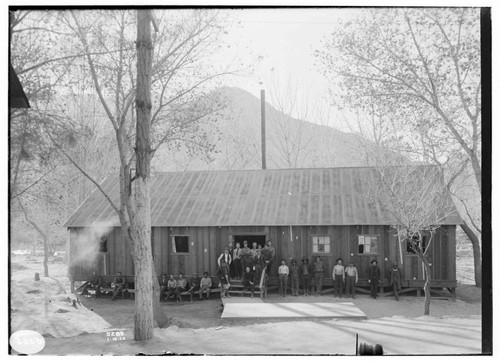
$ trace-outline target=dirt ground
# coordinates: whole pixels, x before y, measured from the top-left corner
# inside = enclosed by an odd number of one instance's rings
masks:
[[[51,278],[42,278],[41,282],[33,282],[33,272],[41,272],[41,259],[13,255],[11,259],[12,278],[11,297],[11,322],[12,332],[22,328],[36,330],[45,335],[46,345],[39,355],[133,355],[138,353],[159,354],[166,352],[181,354],[189,353],[202,354],[355,354],[354,335],[359,333],[360,341],[370,344],[383,344],[385,354],[476,354],[481,352],[481,290],[471,284],[459,283],[456,300],[432,299],[429,316],[423,316],[423,297],[404,295],[397,301],[390,297],[373,300],[367,295],[358,295],[356,299],[335,299],[330,295],[289,297],[283,298],[273,293],[269,294],[265,302],[352,302],[367,315],[367,320],[243,321],[221,321],[221,300],[214,294],[210,300],[176,303],[170,302],[162,303],[163,309],[172,322],[171,326],[165,329],[155,329],[155,338],[147,342],[133,342],[134,299],[112,301],[109,297],[97,298],[79,297],[81,304],[74,308],[66,299],[69,294],[69,284],[64,263],[55,261],[51,266]],[[109,332],[123,332],[124,340],[112,340]],[[41,297],[49,302],[33,302],[28,297]],[[250,343],[234,342],[239,340],[254,340]],[[68,312],[57,313],[60,309]]]

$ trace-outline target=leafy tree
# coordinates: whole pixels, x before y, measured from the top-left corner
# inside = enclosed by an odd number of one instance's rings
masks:
[[[476,286],[481,284],[480,216],[481,168],[481,93],[479,25],[479,10],[471,8],[457,8],[395,9],[368,9],[360,12],[359,16],[347,20],[325,40],[324,48],[316,53],[325,75],[332,83],[331,94],[336,105],[359,110],[378,123],[376,128],[388,135],[385,144],[398,143],[398,149],[414,160],[434,163],[439,166],[458,204],[465,222],[462,227],[473,245]],[[463,192],[464,181],[469,190],[468,194]]]

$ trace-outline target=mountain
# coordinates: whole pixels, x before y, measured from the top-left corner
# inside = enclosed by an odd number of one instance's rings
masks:
[[[266,102],[266,156],[267,168],[301,168],[326,167],[366,166],[365,156],[373,145],[357,135],[340,131],[334,128],[293,118],[281,112]],[[182,149],[174,152],[165,150],[155,155],[153,168],[157,171],[251,169],[261,169],[261,107],[260,100],[248,92],[238,88],[223,87],[217,90],[217,95],[226,105],[217,120],[217,126],[221,140],[215,140],[217,153],[213,155],[213,161],[207,164],[199,157],[190,156]],[[209,133],[215,134],[215,129],[208,129]]]

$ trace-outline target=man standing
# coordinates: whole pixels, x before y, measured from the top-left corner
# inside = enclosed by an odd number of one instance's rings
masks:
[[[229,252],[229,248],[225,248],[224,252],[219,256],[217,261],[219,267],[221,264],[221,260],[224,259],[227,264],[230,265],[231,265],[232,261],[232,258]]]
[[[231,262],[227,262],[227,259],[226,262],[228,263],[229,269],[229,276],[231,279],[235,277],[234,272],[234,262],[232,262],[233,258],[233,250],[234,252],[233,242],[230,241],[228,244],[228,252],[231,257]],[[220,267],[220,262],[219,265]]]
[[[240,256],[241,251],[240,244],[241,243],[237,242],[236,247],[233,251],[233,255],[234,273],[234,278],[237,279],[241,279],[241,260]]]
[[[378,295],[378,288],[380,280],[381,273],[376,259],[375,259],[371,261],[371,267],[369,267],[369,273],[368,282],[370,283],[371,291],[371,298],[376,299]]]
[[[338,258],[337,263],[334,267],[332,272],[332,276],[334,283],[334,297],[342,297],[343,287],[344,287],[345,275],[345,271],[342,258]]]
[[[280,286],[279,290],[283,297],[287,296],[286,295],[287,289],[287,282],[289,273],[289,269],[284,259],[281,259],[281,264],[278,269],[278,273],[280,282]]]
[[[346,277],[346,297],[350,297],[355,298],[355,286],[358,281],[358,274],[357,270],[352,261],[350,261],[347,266],[345,271]]]
[[[122,293],[126,285],[125,278],[123,277],[121,272],[117,272],[117,275],[113,281],[111,285],[113,289],[113,293],[112,300],[113,302],[117,297],[118,295]]]
[[[322,261],[320,256],[317,256],[316,261],[313,266],[314,268],[314,277],[316,289],[316,294],[317,296],[321,294],[323,279],[325,269],[325,265]]]
[[[229,268],[227,264],[224,260],[221,261],[221,265],[219,268],[217,273],[219,277],[221,286],[221,298],[230,297],[231,297],[228,293],[228,292],[230,285],[229,272]]]
[[[212,282],[210,277],[208,277],[208,272],[204,272],[203,275],[203,276],[200,282],[200,292],[199,290],[200,301],[203,297],[203,292],[206,292],[207,294],[207,300],[209,299],[210,295],[211,288],[212,286]]]
[[[265,265],[263,261],[262,252],[262,247],[258,244],[256,254],[253,260],[253,268],[255,272],[255,279],[258,284],[260,283],[261,275],[262,270]]]
[[[245,272],[245,271],[247,267],[251,267],[251,251],[246,240],[244,240],[243,243],[243,247],[240,252],[241,264],[242,273]]]
[[[301,276],[301,268],[297,263],[296,259],[292,259],[290,270],[291,284],[292,295],[294,296],[298,296],[299,294],[299,284]]]
[[[307,296],[309,295],[310,287],[310,283],[312,272],[311,266],[310,266],[307,258],[303,258],[302,260],[301,275],[302,273],[303,285],[304,295]]]
[[[249,268],[251,267],[246,267],[243,276],[243,291],[242,296],[244,296],[246,292],[247,288],[250,288],[252,298],[254,297],[255,283],[255,276],[254,272]]]
[[[393,288],[393,292],[397,301],[399,301],[399,296],[398,292],[401,288],[401,277],[400,270],[397,263],[394,263],[390,275],[390,284]]]
[[[267,243],[266,247],[263,249],[262,254],[264,258],[266,265],[266,270],[269,275],[272,273],[272,267],[276,253],[275,249],[272,244],[273,243],[270,239]]]

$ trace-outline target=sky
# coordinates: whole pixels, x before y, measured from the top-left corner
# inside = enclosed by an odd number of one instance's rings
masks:
[[[231,28],[225,41],[232,45],[221,57],[225,59],[230,58],[254,63],[255,68],[244,76],[226,79],[226,85],[240,87],[260,98],[260,89],[266,90],[266,101],[274,103],[270,93],[276,87],[281,88],[280,93],[286,93],[287,86],[297,87],[299,94],[303,93],[303,98],[315,99],[316,104],[319,99],[324,107],[328,106],[327,98],[328,82],[321,74],[314,55],[314,51],[320,49],[322,39],[333,31],[337,25],[340,18],[345,18],[353,13],[353,9],[333,9],[303,8],[299,9],[250,9],[230,10],[226,11],[229,17],[233,19],[235,24]],[[309,112],[306,120],[313,122],[322,122],[314,112]]]

